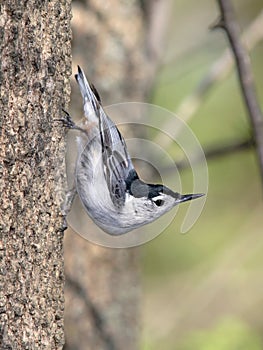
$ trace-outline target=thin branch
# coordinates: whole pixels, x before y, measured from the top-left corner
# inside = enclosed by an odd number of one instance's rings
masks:
[[[258,159],[260,167],[262,183],[263,185],[263,118],[257,98],[251,65],[250,58],[240,39],[240,30],[237,22],[235,19],[234,11],[230,0],[218,0],[219,7],[221,12],[221,27],[225,30],[236,61],[239,79],[243,95],[250,119],[255,140]]]
[[[218,157],[222,157],[227,155],[231,155],[235,153],[249,149],[255,146],[255,142],[251,139],[247,139],[247,140],[236,141],[236,142],[218,147],[215,147],[205,150],[205,156],[207,160],[217,159]]]
[[[176,110],[175,113],[186,122],[188,122],[198,110],[211,90],[215,87],[215,85],[226,79],[232,70],[234,61],[233,60],[230,49],[226,49],[223,53],[210,67],[205,75],[197,85],[193,92],[184,99],[183,100]],[[246,49],[250,51],[263,39],[263,9],[255,20],[250,25],[244,32],[242,36],[242,42],[246,44]],[[156,137],[155,142],[162,145],[164,147],[168,147],[172,139],[166,137],[162,133]],[[171,120],[165,124],[163,130],[170,130],[171,135],[173,130],[179,131],[177,126],[175,129],[174,120]]]
[[[205,157],[207,161],[210,160],[217,159],[224,156],[232,155],[236,153],[251,149],[255,147],[255,142],[251,139],[247,139],[238,141],[222,146],[215,147],[215,146],[205,150],[204,151]],[[179,171],[187,169],[194,164],[197,164],[201,161],[198,157],[191,162],[191,164],[185,159],[182,160],[178,162],[176,162],[176,166]],[[162,168],[162,172],[169,173],[171,170],[174,171],[174,167],[167,167],[163,169]]]

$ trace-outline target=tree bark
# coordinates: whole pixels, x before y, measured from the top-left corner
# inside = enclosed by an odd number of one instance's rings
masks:
[[[0,161],[1,185],[0,208],[1,212],[0,221],[1,238],[0,243],[1,265],[0,269],[1,279],[0,302],[0,349],[61,349],[64,343],[63,320],[64,309],[63,234],[63,219],[59,211],[65,185],[64,173],[64,130],[54,123],[53,119],[61,116],[61,108],[69,103],[69,76],[71,72],[71,63],[70,42],[71,38],[70,23],[70,0],[51,0],[43,1],[33,0],[23,1],[7,0],[0,3],[1,14],[0,21],[0,82],[1,86],[0,105],[0,142],[1,148]]]

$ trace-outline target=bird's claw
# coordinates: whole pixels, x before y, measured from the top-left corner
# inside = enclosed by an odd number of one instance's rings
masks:
[[[62,118],[56,119],[54,119],[54,121],[58,121],[63,123],[63,127],[64,126],[68,128],[73,129],[77,126],[76,125],[72,119],[70,115],[66,110],[62,109],[62,110],[65,114],[66,115]]]

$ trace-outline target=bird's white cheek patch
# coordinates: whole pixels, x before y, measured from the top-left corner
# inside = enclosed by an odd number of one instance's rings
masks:
[[[164,198],[164,197],[161,193],[160,195],[152,198],[153,201],[159,200],[163,200]]]

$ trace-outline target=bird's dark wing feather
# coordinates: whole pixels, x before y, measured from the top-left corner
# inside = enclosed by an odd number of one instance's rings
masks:
[[[101,108],[100,119],[100,130],[104,167],[105,171],[105,175],[110,193],[112,201],[116,206],[120,207],[124,205],[127,187],[126,181],[131,171],[135,171],[132,164],[130,157],[128,153],[126,144],[121,134],[116,126],[109,118]]]

